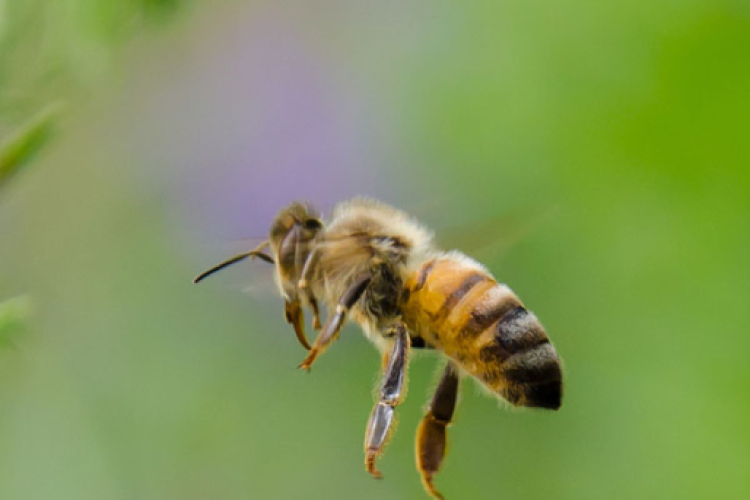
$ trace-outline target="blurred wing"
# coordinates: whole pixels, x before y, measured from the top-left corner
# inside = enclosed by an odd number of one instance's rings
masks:
[[[491,255],[496,258],[504,254],[530,234],[538,231],[552,220],[558,211],[557,206],[548,206],[541,209],[537,206],[509,209],[501,213],[463,224],[446,227],[434,227],[437,246],[443,250],[456,249],[475,257]],[[272,267],[257,261],[248,261],[254,267],[248,285],[241,287],[244,292],[254,296],[260,296],[276,293]],[[434,214],[443,203],[432,200],[412,209],[409,213],[418,217],[421,212]],[[232,240],[231,248],[246,250],[256,247],[265,237]],[[323,247],[330,245],[337,245],[337,241],[328,239],[317,244]],[[244,263],[236,267],[247,268]],[[346,236],[355,238],[361,235]],[[233,255],[230,250],[227,255]]]
[[[557,211],[557,207],[550,207],[542,210],[536,208],[526,209],[516,209],[458,226],[454,226],[436,231],[436,239],[439,247],[445,250],[456,249],[468,254],[475,255],[487,254],[491,253],[495,256],[504,254],[511,248],[530,234],[539,230],[552,219]]]
[[[268,268],[261,272],[251,280],[239,288],[242,293],[247,295],[254,299],[257,299],[269,297],[278,297],[279,293],[275,284],[272,269]]]

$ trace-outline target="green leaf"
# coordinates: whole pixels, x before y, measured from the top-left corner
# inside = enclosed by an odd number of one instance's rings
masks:
[[[54,123],[62,108],[61,103],[54,103],[45,108],[0,143],[0,188],[4,185],[10,178],[32,159],[35,155],[53,136]]]

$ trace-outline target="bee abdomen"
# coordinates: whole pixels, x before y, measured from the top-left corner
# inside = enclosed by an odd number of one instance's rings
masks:
[[[496,328],[495,339],[504,350],[510,354],[515,354],[532,348],[540,344],[548,343],[548,337],[540,324],[534,315],[521,306],[517,306],[507,312],[503,316],[497,323]]]
[[[558,409],[561,403],[562,391],[562,374],[559,357],[551,344],[542,326],[534,315],[521,306],[517,306],[505,313],[492,328],[493,337],[481,348],[480,358],[493,366],[492,372],[494,376],[488,381],[506,399],[514,405]]]
[[[424,336],[427,343],[441,350],[494,392],[515,405],[558,409],[561,403],[562,389],[560,361],[542,326],[534,315],[526,309],[512,290],[504,284],[497,283],[492,276],[476,266],[456,257],[432,260],[421,267],[407,287],[409,293],[404,300],[409,323]]]

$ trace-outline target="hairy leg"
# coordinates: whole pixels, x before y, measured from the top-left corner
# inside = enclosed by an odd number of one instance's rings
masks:
[[[442,377],[427,412],[420,423],[417,434],[416,447],[417,466],[422,478],[423,484],[427,492],[435,498],[442,500],[442,496],[435,488],[433,482],[434,475],[438,472],[445,457],[447,426],[451,423],[457,399],[459,380],[457,370],[449,363],[445,369]]]
[[[365,463],[367,471],[377,478],[383,477],[381,473],[375,467],[376,460],[382,453],[388,437],[394,417],[395,409],[402,399],[409,358],[410,343],[408,333],[403,323],[396,323],[386,335],[391,335],[395,337],[392,351],[384,355],[384,359],[387,359],[387,365],[384,371],[379,399],[375,406],[368,422],[365,440]]]
[[[348,312],[361,297],[372,279],[371,273],[365,273],[356,278],[339,300],[334,314],[328,318],[321,332],[318,336],[308,356],[298,367],[309,370],[317,357],[322,354],[339,333],[346,319]]]

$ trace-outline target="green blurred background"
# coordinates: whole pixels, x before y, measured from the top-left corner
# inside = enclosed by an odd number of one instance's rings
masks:
[[[507,411],[466,381],[439,487],[449,499],[750,498],[750,259],[750,4],[739,0],[691,0],[655,2],[534,1],[470,2],[200,2],[140,0],[0,0],[0,292],[0,499],[342,499],[425,498],[414,466],[413,437],[440,359],[419,355],[411,367],[409,399],[399,408],[399,429],[380,464],[386,480],[375,482],[363,471],[362,441],[379,367],[378,355],[352,325],[309,375],[294,368],[305,356],[285,322],[268,273],[260,264],[240,266],[195,288],[190,278],[263,234],[276,211],[292,199],[307,198],[324,208],[356,194],[376,196],[418,214],[439,232],[504,220],[485,237],[515,242],[476,249],[460,239],[449,243],[480,259],[539,315],[566,363],[565,398],[561,412]]]

